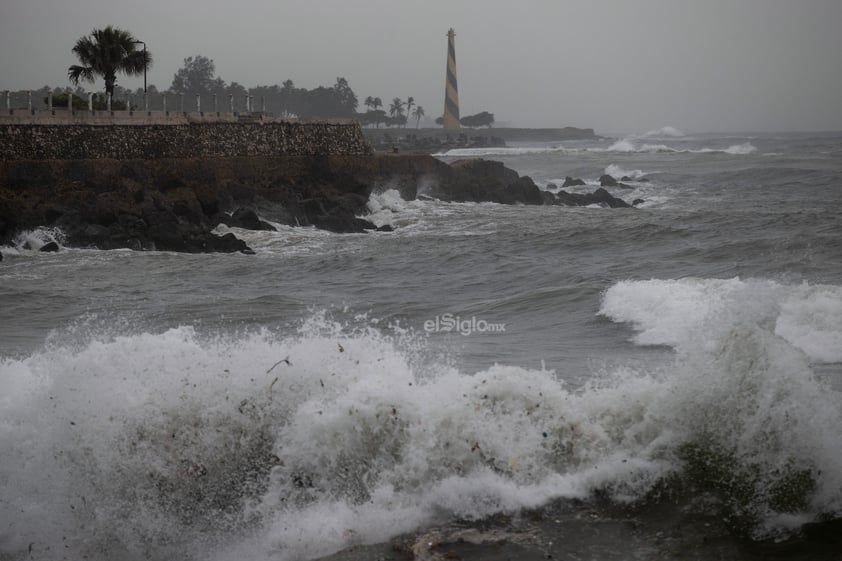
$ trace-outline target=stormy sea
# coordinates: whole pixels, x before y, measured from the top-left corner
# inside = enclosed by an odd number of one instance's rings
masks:
[[[22,232],[0,261],[0,560],[70,560],[551,559],[841,559],[842,542],[842,134],[692,135],[667,126],[661,130],[589,140],[458,150],[435,155],[447,162],[474,156],[496,160],[556,192],[568,176],[585,182],[566,191],[592,192],[606,173],[622,183],[607,190],[637,207],[625,209],[442,202],[422,195],[410,202],[388,188],[370,196],[368,218],[395,231],[351,235],[278,225],[278,232],[234,230],[257,254],[186,254],[65,248],[60,230]],[[63,247],[57,254],[36,251],[51,240]]]

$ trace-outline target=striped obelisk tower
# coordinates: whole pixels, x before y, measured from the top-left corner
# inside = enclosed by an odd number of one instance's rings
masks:
[[[451,28],[447,34],[448,40],[445,103],[443,123],[445,129],[456,129],[460,128],[459,113],[459,108],[455,54],[455,31]]]

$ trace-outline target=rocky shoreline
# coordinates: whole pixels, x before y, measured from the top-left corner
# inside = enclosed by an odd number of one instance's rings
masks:
[[[212,232],[220,224],[251,229],[274,229],[267,221],[294,226],[312,226],[340,233],[360,233],[377,228],[364,218],[370,193],[395,187],[407,201],[423,196],[454,202],[489,202],[511,204],[584,206],[594,204],[616,208],[632,206],[601,188],[590,194],[554,193],[540,189],[529,177],[522,177],[499,162],[480,159],[461,160],[447,164],[425,153],[408,154],[274,156],[245,156],[206,158],[185,158],[66,160],[11,160],[0,162],[0,245],[8,245],[18,233],[40,227],[60,227],[69,246],[111,249],[158,250],[188,252],[251,252],[244,242],[230,233],[219,237]]]

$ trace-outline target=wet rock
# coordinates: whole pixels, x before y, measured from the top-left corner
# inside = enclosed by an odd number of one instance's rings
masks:
[[[392,225],[386,224],[384,225],[376,228],[376,231],[385,232],[392,232],[394,231],[394,227]]]
[[[562,188],[574,186],[582,186],[586,184],[582,179],[578,178],[572,178],[571,176],[567,176],[563,184],[562,183]]]
[[[580,194],[561,191],[557,194],[555,204],[570,206],[586,206],[596,204],[612,208],[629,208],[631,205],[622,200],[611,195],[608,191],[603,188],[599,188],[591,194]]]
[[[529,177],[521,177],[513,170],[504,166],[501,162],[479,159],[459,160],[451,164],[448,171],[441,173],[440,181],[429,193],[442,200],[457,202],[493,202],[505,204],[543,204],[544,200],[542,192]]]
[[[39,248],[39,252],[59,252],[60,246],[56,242],[52,241],[45,244]]]
[[[616,187],[618,184],[617,180],[609,174],[605,174],[600,176],[599,180],[602,187]]]
[[[248,247],[246,243],[238,238],[233,233],[228,233],[222,236],[218,236],[212,235],[207,239],[208,249],[215,252],[231,253],[238,252],[249,255],[253,255],[254,251]]]
[[[644,177],[636,178],[629,176],[621,176],[620,181],[630,181],[642,183],[648,183],[650,180]]]
[[[237,227],[245,229],[260,231],[276,231],[275,227],[259,218],[254,210],[243,208],[239,208],[229,217],[223,217],[219,222],[230,227]]]
[[[637,206],[644,203],[645,201],[644,199],[636,198],[638,199],[634,199],[632,203],[632,206]]]

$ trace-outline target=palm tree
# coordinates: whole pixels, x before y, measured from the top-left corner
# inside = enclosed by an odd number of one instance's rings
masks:
[[[404,103],[401,99],[396,97],[390,105],[390,114],[393,118],[403,116],[404,107]]]
[[[77,86],[80,80],[94,82],[97,76],[102,76],[105,81],[105,91],[108,96],[113,96],[117,73],[122,72],[128,75],[140,75],[152,65],[152,56],[148,51],[137,49],[139,43],[129,32],[110,26],[103,29],[94,29],[90,37],[86,36],[79,39],[72,50],[82,64],[78,65],[71,65],[68,70],[68,79]]]
[[[372,109],[374,105],[374,98],[371,96],[367,96],[364,101],[364,106],[369,109],[367,110],[372,110]]]
[[[407,100],[406,105],[406,110],[407,116],[411,115],[412,106],[415,105],[414,101],[414,97],[410,96]]]
[[[413,111],[412,116],[415,117],[416,121],[416,129],[419,127],[420,121],[423,116],[424,118],[425,112],[423,108],[423,107],[419,105],[420,106],[416,106],[415,110]]]

